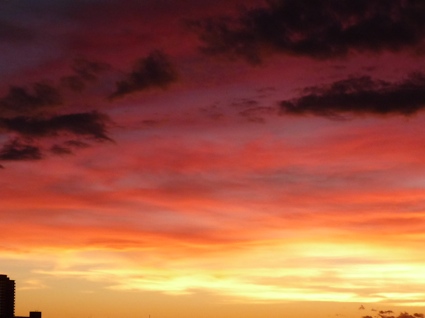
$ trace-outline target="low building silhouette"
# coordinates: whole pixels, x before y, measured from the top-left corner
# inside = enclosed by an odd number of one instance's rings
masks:
[[[42,318],[42,313],[38,311],[31,311],[30,313],[29,311],[29,316],[14,316],[14,318]]]
[[[42,318],[41,312],[35,311],[30,312],[28,316],[15,316],[14,309],[15,311],[15,281],[10,279],[7,275],[0,274],[0,318]]]

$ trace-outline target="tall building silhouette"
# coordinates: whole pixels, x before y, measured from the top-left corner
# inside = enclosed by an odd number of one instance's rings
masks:
[[[15,302],[15,281],[8,278],[7,275],[0,274],[0,318],[42,318],[41,312],[35,311],[30,312],[28,316],[14,316]]]
[[[0,275],[0,318],[14,318],[15,293],[15,281],[10,279],[5,275]]]

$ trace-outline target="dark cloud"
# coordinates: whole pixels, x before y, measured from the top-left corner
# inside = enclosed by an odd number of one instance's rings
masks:
[[[398,316],[394,316],[392,310],[388,310],[384,311],[380,310],[382,311],[379,311],[378,316],[381,318],[423,318],[424,316],[424,314],[420,313],[409,314],[408,312],[401,312]],[[371,316],[366,316],[369,317]],[[363,318],[365,318],[364,316]]]
[[[61,78],[61,85],[74,91],[82,91],[86,86],[88,82],[93,82],[97,80],[100,75],[111,68],[109,64],[102,62],[90,61],[83,58],[75,59],[71,67],[74,73],[73,75],[65,76]]]
[[[177,80],[177,74],[174,68],[165,55],[159,51],[154,51],[146,57],[137,61],[132,71],[127,75],[125,79],[116,83],[116,90],[109,98],[118,98],[139,91],[145,90],[154,87],[166,88],[168,85]]]
[[[90,112],[67,114],[48,117],[29,117],[22,116],[10,118],[0,118],[0,133],[18,136],[21,138],[14,138],[2,146],[0,153],[0,161],[36,160],[45,158],[47,154],[47,149],[51,154],[62,155],[68,155],[73,153],[73,150],[89,147],[88,143],[75,139],[68,140],[64,142],[58,143],[65,137],[72,137],[93,140],[99,142],[111,140],[107,134],[107,126],[109,122],[109,118],[105,115],[95,111]],[[56,142],[51,146],[38,147],[38,143],[43,144],[45,143],[40,141],[45,138],[52,138]],[[25,139],[25,142],[20,141]]]
[[[90,146],[86,141],[93,142],[113,141],[107,134],[111,121],[107,115],[96,110],[83,112],[71,109],[68,98],[73,99],[72,92],[82,92],[88,84],[96,82],[104,72],[111,69],[110,64],[79,58],[74,60],[71,66],[72,71],[69,75],[60,77],[58,82],[37,82],[31,85],[21,86],[10,86],[0,99],[0,136],[8,141],[1,146],[0,161],[32,160],[45,158],[48,154],[65,155],[71,154],[76,150]],[[112,97],[121,97],[128,94],[153,87],[165,87],[176,80],[176,73],[166,56],[159,51],[155,51],[146,57],[138,61],[131,72],[124,79],[116,84],[116,90]],[[62,89],[71,89],[66,94]]]
[[[50,152],[56,155],[69,155],[73,154],[75,149],[88,148],[90,145],[84,142],[76,140],[69,140],[59,144],[55,144],[50,147]]]
[[[0,161],[32,160],[45,158],[49,154],[55,154],[59,155],[72,154],[74,150],[91,146],[86,141],[93,142],[113,141],[108,135],[108,126],[112,123],[107,115],[96,110],[80,112],[78,108],[73,110],[70,106],[68,98],[72,100],[73,96],[69,94],[62,94],[65,87],[74,91],[82,91],[89,82],[95,82],[110,67],[107,63],[95,62],[80,58],[75,60],[71,66],[72,71],[71,75],[60,78],[58,83],[37,82],[31,85],[23,86],[11,86],[0,99],[0,136],[8,141],[1,148]]]
[[[413,315],[412,315],[406,312],[402,312],[402,314],[401,312],[397,318],[414,318],[417,316]]]
[[[38,114],[44,112],[49,109],[62,103],[62,98],[58,89],[46,83],[34,83],[31,89],[19,86],[14,86],[10,87],[8,92],[4,97],[0,99],[0,116],[5,117],[20,115]]]
[[[58,155],[69,155],[74,153],[74,150],[78,149],[87,148],[91,146],[87,143],[79,140],[68,140],[60,144],[55,144],[51,146],[50,151],[52,153]]]
[[[351,78],[335,82],[327,86],[311,87],[305,90],[303,96],[292,100],[288,100],[280,102],[280,106],[283,113],[289,114],[300,115],[310,114],[324,116],[339,116],[345,114],[354,114],[358,115],[367,114],[374,114],[381,115],[392,114],[411,115],[425,109],[425,74],[419,73],[415,73],[402,81],[394,83],[372,79],[368,76]]]
[[[417,48],[423,44],[425,36],[425,2],[417,0],[396,0],[392,1],[366,0],[269,0],[267,6],[243,11],[239,17],[235,18],[226,17],[214,18],[202,21],[189,22],[190,26],[199,34],[199,38],[203,43],[202,51],[208,54],[224,54],[234,58],[241,56],[253,63],[259,63],[264,55],[269,52],[275,52],[321,58],[328,58],[346,55],[350,50],[363,51],[400,50],[404,48]]]
[[[106,114],[95,110],[91,111],[82,111],[78,108],[72,109],[73,92],[77,91],[81,92],[88,83],[95,83],[103,73],[111,68],[109,64],[80,58],[74,60],[71,66],[72,75],[60,77],[58,82],[37,82],[31,85],[21,86],[10,86],[0,99],[0,137],[8,141],[1,146],[0,161],[32,160],[45,158],[50,154],[64,155],[71,154],[76,150],[91,146],[85,141],[94,142],[112,141],[108,134],[108,128],[112,122]],[[65,94],[64,89],[72,89]]]
[[[26,137],[35,138],[57,136],[60,134],[68,134],[88,137],[100,141],[107,140],[111,140],[107,135],[107,123],[109,120],[107,116],[94,110],[93,112],[79,113],[60,115],[47,118],[21,116],[12,118],[0,118],[0,128],[8,132],[18,133],[19,134]]]
[[[10,141],[3,146],[0,150],[0,161],[11,161],[32,160],[37,160],[42,159],[42,154],[40,149],[36,145],[28,144],[24,143],[17,139],[13,139],[15,140]]]

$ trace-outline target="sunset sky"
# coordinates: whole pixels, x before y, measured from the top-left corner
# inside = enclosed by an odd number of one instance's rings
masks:
[[[16,281],[16,315],[27,315],[29,311],[40,310],[45,318],[205,318],[360,317],[384,310],[425,312],[425,1],[417,0],[0,0],[0,271]]]

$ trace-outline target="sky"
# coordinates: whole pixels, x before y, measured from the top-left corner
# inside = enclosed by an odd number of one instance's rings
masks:
[[[0,271],[16,281],[16,315],[27,315],[29,311],[40,310],[45,318],[86,318],[269,317],[367,317],[389,318],[401,312],[425,312],[424,270],[425,218],[425,3],[420,0],[123,0],[0,0]]]

